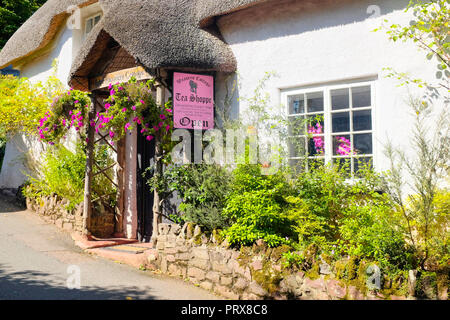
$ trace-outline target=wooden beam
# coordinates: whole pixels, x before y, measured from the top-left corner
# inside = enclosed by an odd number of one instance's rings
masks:
[[[87,129],[87,136],[86,159],[85,182],[84,200],[83,215],[83,235],[88,236],[90,235],[90,221],[92,213],[92,205],[91,201],[92,195],[93,165],[94,161],[94,146],[95,132],[92,126],[88,125],[86,131]],[[89,119],[88,124],[95,119],[96,101],[95,97],[95,93],[92,93],[91,98],[91,104],[88,115]]]
[[[153,223],[152,242],[155,243],[158,235],[158,225],[162,222],[161,201],[160,196],[157,190],[155,188],[154,195],[153,218]],[[162,135],[163,130],[159,130],[155,135],[155,167],[156,165],[155,175],[162,176],[163,172],[163,165],[162,161],[163,151],[162,145],[163,133]],[[165,93],[166,87],[163,85],[167,77],[165,70],[160,69],[158,73],[159,73],[158,78],[156,82],[156,102],[159,107],[163,108],[166,102],[165,97]]]

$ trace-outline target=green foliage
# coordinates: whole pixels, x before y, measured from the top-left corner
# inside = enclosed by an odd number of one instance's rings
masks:
[[[33,84],[25,78],[19,78],[11,76],[0,76],[0,136],[6,137],[14,134],[18,132],[22,132],[26,134],[36,134],[36,129],[39,124],[39,120],[44,117],[54,97],[58,95],[62,90],[62,86],[55,76],[50,76],[44,84],[40,82]]]
[[[43,196],[57,195],[60,197],[69,201],[67,209],[71,210],[84,200],[84,182],[86,162],[86,156],[84,152],[84,148],[82,144],[78,144],[75,152],[70,151],[65,146],[59,145],[50,148],[43,154],[42,161],[37,173],[36,177],[29,176],[29,184],[24,190],[24,196],[33,198]],[[97,175],[93,182],[93,197],[104,195],[111,195],[109,199],[111,203],[115,200],[115,188],[107,178],[102,175]],[[109,166],[113,163],[106,146],[99,146],[95,152],[95,160],[100,166],[105,167]],[[108,173],[111,178],[114,169],[110,169]]]
[[[385,20],[384,23],[390,23],[390,25],[383,27],[388,35],[390,40],[394,42],[401,41],[412,41],[421,49],[426,53],[426,58],[431,61],[436,58],[438,62],[436,69],[436,77],[440,82],[438,86],[450,90],[449,82],[450,72],[450,46],[449,37],[450,5],[448,0],[433,0],[429,1],[411,0],[405,12],[412,12],[414,19],[407,25],[402,25]],[[394,71],[390,68],[391,73],[387,76],[396,78],[403,81],[403,84],[415,84],[421,87],[425,86],[433,90],[437,88],[420,79],[415,79],[404,73]],[[378,27],[375,31],[382,29]]]
[[[223,229],[229,225],[228,219],[222,213],[229,192],[230,176],[229,172],[224,168],[217,165],[197,164],[190,164],[188,165],[172,167],[165,171],[162,180],[155,176],[147,182],[154,190],[156,187],[164,199],[176,191],[182,202],[179,207],[182,214],[182,219],[188,222],[192,222],[205,227],[211,231],[215,229]]]
[[[58,146],[48,150],[43,155],[42,162],[38,178],[30,177],[30,184],[25,190],[25,196],[31,197],[44,196],[49,196],[55,194],[70,201],[68,209],[72,209],[77,205],[83,201],[84,179],[86,161],[86,157],[80,146],[77,147],[77,152],[74,153],[62,146]]]
[[[46,2],[46,0],[0,0],[0,51],[9,39],[14,33],[36,10]]]
[[[227,200],[226,207],[224,211],[225,215],[232,221],[232,226],[224,232],[230,244],[234,246],[249,245],[253,244],[256,240],[261,239],[265,240],[270,247],[275,247],[280,245],[289,243],[295,235],[292,227],[293,223],[292,218],[284,209],[289,205],[284,197],[289,195],[291,187],[287,181],[284,173],[280,172],[274,175],[266,176],[261,174],[261,167],[258,165],[240,165],[233,173],[233,179],[231,187],[231,193]]]

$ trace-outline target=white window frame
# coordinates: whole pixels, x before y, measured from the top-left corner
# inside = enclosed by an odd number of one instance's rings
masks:
[[[306,88],[290,89],[283,91],[281,97],[285,107],[285,111],[288,118],[305,115],[309,115],[305,110],[305,114],[290,114],[289,96],[320,92],[324,93],[324,111],[310,114],[324,114],[324,125],[325,155],[313,156],[308,156],[307,159],[324,159],[325,163],[332,163],[333,159],[342,158],[351,158],[348,156],[335,156],[333,150],[333,135],[337,135],[332,133],[332,113],[350,112],[350,131],[339,133],[341,136],[356,134],[372,133],[372,153],[368,154],[360,155],[360,157],[372,157],[372,164],[375,169],[377,165],[376,121],[377,117],[376,114],[377,110],[376,101],[376,80],[368,80],[366,81],[354,81],[337,84],[326,84],[315,86],[310,85]],[[347,89],[366,86],[370,86],[371,94],[371,106],[355,109],[358,111],[371,110],[372,126],[372,130],[358,131],[353,131],[353,108],[352,93],[349,97],[349,109],[332,110],[331,101],[331,91],[341,89]],[[289,155],[288,160],[302,160],[306,157],[290,157]],[[354,173],[354,161],[352,161],[351,168],[352,176]],[[354,139],[352,139],[352,150],[354,150]],[[350,157],[357,159],[358,155]],[[306,100],[305,107],[306,108]]]
[[[99,23],[103,15],[101,12],[99,12],[95,14],[88,17],[84,19],[85,23],[84,24],[84,35],[85,39],[87,37],[89,33],[87,31],[87,25],[90,20],[94,21],[93,22],[93,23],[95,22],[95,18],[100,17],[99,21]],[[95,24],[93,24],[93,29],[95,26]],[[92,28],[91,30],[92,31]]]

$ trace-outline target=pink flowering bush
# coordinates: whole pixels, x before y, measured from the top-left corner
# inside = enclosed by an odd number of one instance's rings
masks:
[[[131,131],[140,126],[141,133],[145,136],[148,141],[152,141],[157,134],[161,133],[166,137],[173,127],[171,103],[170,101],[163,106],[158,106],[153,96],[154,90],[154,82],[152,81],[138,83],[133,79],[126,83],[109,85],[110,96],[105,101],[105,111],[97,113],[97,120],[90,124],[95,127],[96,132],[107,132],[112,142],[119,140],[127,133],[131,133]]]
[[[46,112],[44,117],[40,119],[38,127],[38,135],[41,141],[48,143],[52,145],[58,142],[67,135],[68,131],[72,128],[79,132],[80,136],[84,136],[84,130],[82,130],[85,125],[91,101],[87,93],[71,89],[69,91],[54,99],[50,109]]]

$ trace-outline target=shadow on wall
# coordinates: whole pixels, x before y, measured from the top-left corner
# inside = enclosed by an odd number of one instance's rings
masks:
[[[124,300],[128,297],[150,300],[154,300],[154,297],[135,287],[109,286],[108,289],[97,287],[82,286],[81,290],[72,290],[66,287],[65,281],[57,281],[49,274],[33,270],[15,271],[5,266],[0,264],[0,300]]]
[[[397,10],[405,10],[410,0],[342,0],[338,1],[332,0],[280,0],[267,3],[220,18],[218,22],[219,27],[225,37],[226,42],[230,45],[300,34],[312,31],[351,24],[391,13]]]

